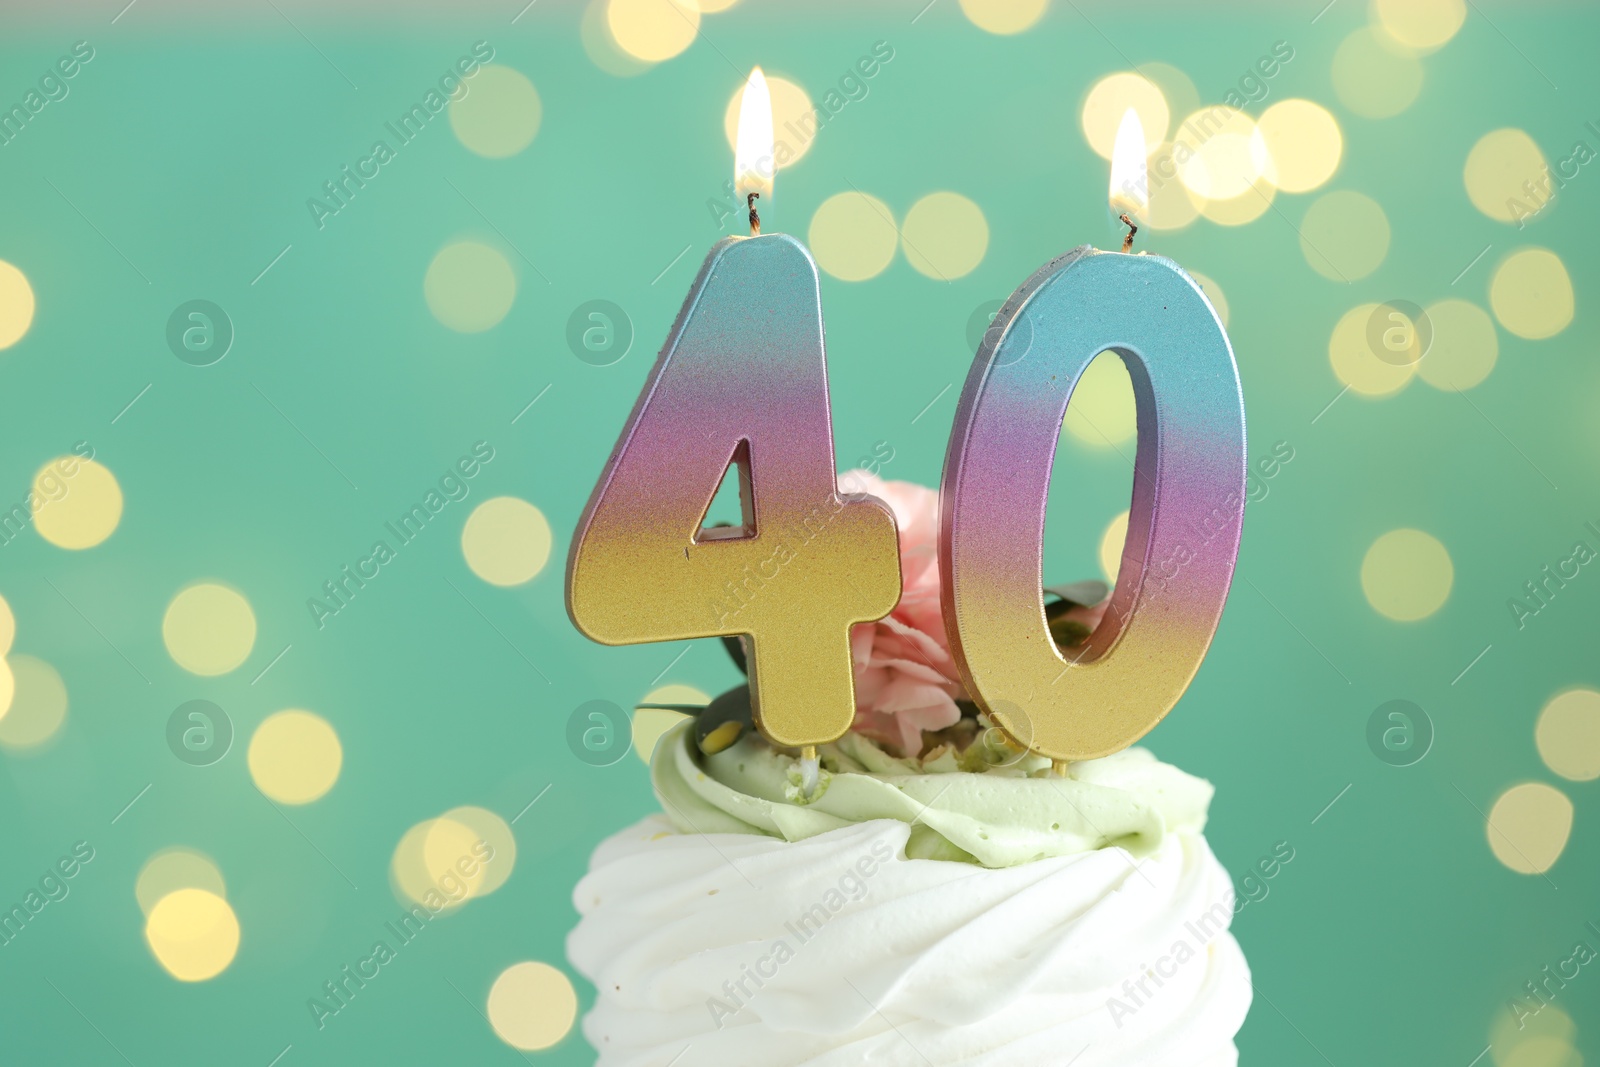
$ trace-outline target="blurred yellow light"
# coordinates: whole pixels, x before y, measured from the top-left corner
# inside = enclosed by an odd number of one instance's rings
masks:
[[[1434,50],[1447,43],[1460,29],[1468,13],[1464,0],[1372,0],[1372,9],[1382,29],[1401,45],[1420,50]]]
[[[983,212],[972,200],[953,192],[935,192],[922,197],[909,210],[901,227],[900,240],[908,262],[918,272],[941,281],[948,281],[964,276],[976,268],[986,254],[989,238],[989,228]]]
[[[631,732],[633,750],[644,763],[648,765],[659,740],[669,730],[689,715],[673,711],[647,708],[636,708],[632,717]],[[682,684],[672,683],[652,690],[640,700],[639,704],[707,705],[711,699],[709,695],[694,687]]]
[[[257,788],[271,799],[288,804],[307,804],[326,794],[337,781],[342,765],[342,749],[337,734],[329,723],[311,712],[297,709],[287,709],[268,716],[257,728],[249,745],[247,761]]]
[[[433,822],[423,842],[423,857],[426,870],[433,875],[435,884],[447,872],[454,870],[466,885],[468,898],[478,898],[492,893],[506,882],[515,866],[517,852],[515,839],[509,825],[496,814],[481,807],[464,806],[453,809]]]
[[[1490,285],[1490,302],[1497,320],[1510,332],[1526,339],[1544,339],[1561,332],[1571,323],[1574,313],[1574,292],[1569,275],[1560,257],[1548,249],[1530,247],[1517,250],[1507,257],[1496,270]]]
[[[1543,1003],[1536,1012],[1511,1012],[1509,1002],[1506,1008],[1495,1013],[1489,1036],[1492,1060],[1496,1067],[1527,1067],[1522,1063],[1513,1063],[1511,1058],[1524,1043],[1537,1040],[1547,1050],[1551,1044],[1568,1047],[1577,1037],[1576,1027],[1571,1018],[1556,1005]],[[1574,1060],[1558,1060],[1559,1067],[1582,1067],[1581,1058]]]
[[[1177,230],[1187,226],[1199,217],[1199,200],[1179,181],[1172,143],[1162,143],[1147,161],[1147,172],[1149,203],[1146,209],[1145,223],[1153,230]]]
[[[464,525],[462,535],[462,551],[468,566],[478,577],[491,584],[506,587],[523,584],[537,576],[548,562],[553,542],[552,531],[543,513],[535,506],[517,497],[501,496],[484,501],[475,508]]]
[[[1004,35],[1020,33],[1034,25],[1044,15],[1049,5],[1049,0],[960,0],[960,8],[973,24],[990,33]]]
[[[257,630],[254,614],[247,599],[231,588],[213,583],[198,583],[180,591],[169,604],[162,623],[163,640],[174,661],[185,670],[200,676],[215,676],[228,673],[244,662],[252,650]]]
[[[589,0],[580,21],[580,41],[590,60],[602,71],[618,77],[631,77],[653,68],[656,64],[639,59],[624,51],[618,44],[610,29],[607,18],[608,0]]]
[[[699,30],[700,11],[697,5],[676,0],[609,0],[606,12],[607,24],[617,45],[634,58],[650,62],[660,62],[680,54],[693,42]]]
[[[1430,385],[1445,390],[1463,390],[1481,383],[1496,365],[1498,354],[1498,336],[1488,312],[1467,301],[1451,299],[1437,302],[1424,310],[1432,329],[1432,342],[1427,354],[1417,365],[1417,374]]]
[[[471,151],[486,158],[497,159],[510,157],[526,148],[536,136],[542,120],[542,103],[538,92],[527,77],[511,67],[491,63],[485,66],[469,81],[463,83],[467,93],[451,102],[449,109],[450,124],[458,140]]]
[[[1398,621],[1416,621],[1434,614],[1447,600],[1453,584],[1453,563],[1445,546],[1430,534],[1416,529],[1402,528],[1383,533],[1369,548],[1361,565],[1361,582],[1366,599],[1379,614]]]
[[[1108,582],[1115,583],[1118,577],[1129,521],[1129,511],[1123,511],[1113,518],[1102,534],[1098,550],[1099,562]]]
[[[1191,192],[1208,201],[1229,200],[1243,196],[1267,175],[1252,146],[1256,131],[1256,123],[1245,112],[1223,105],[1215,105],[1190,114],[1173,134],[1174,156],[1179,178]]]
[[[29,281],[22,271],[8,262],[0,261],[0,350],[9,348],[24,336],[30,327],[35,311],[35,297]]]
[[[197,888],[184,888],[165,896],[149,911],[145,931],[146,940],[157,960],[173,977],[186,982],[202,981],[216,976],[231,964],[239,948],[240,930],[237,918],[227,901],[213,893]]]
[[[441,324],[457,332],[474,333],[490,329],[503,319],[514,303],[517,287],[516,277],[509,262],[498,250],[474,241],[461,241],[443,247],[430,263],[424,278],[424,296],[430,311]]]
[[[488,996],[486,1013],[497,1036],[514,1048],[526,1051],[542,1050],[559,1042],[570,1030],[576,1018],[578,1003],[572,983],[562,971],[543,962],[527,961],[510,966],[497,977]]]
[[[1535,216],[1555,194],[1546,184],[1548,171],[1546,159],[1541,149],[1525,131],[1515,128],[1501,128],[1483,135],[1469,151],[1463,170],[1463,180],[1470,200],[1481,213],[1497,221],[1517,223]]]
[[[8,708],[0,719],[0,746],[15,750],[27,749],[41,745],[53,737],[65,721],[68,709],[68,694],[61,676],[50,664],[31,656],[19,654],[9,657],[9,675],[13,687]]]
[[[7,655],[11,650],[15,638],[16,628],[14,615],[10,606],[4,597],[0,597],[0,657]]]
[[[1160,90],[1170,116],[1191,114],[1200,108],[1200,96],[1192,79],[1182,70],[1169,64],[1160,62],[1137,63],[1136,71]]]
[[[1208,199],[1189,190],[1189,194],[1199,213],[1213,223],[1226,226],[1240,226],[1255,221],[1267,212],[1276,196],[1276,188],[1267,177],[1263,176],[1255,180],[1245,192],[1238,196],[1219,199]]]
[[[1076,438],[1095,447],[1110,448],[1136,436],[1136,408],[1131,379],[1122,358],[1111,350],[1096,355],[1085,370],[1073,390],[1062,426]]]
[[[1348,282],[1367,277],[1381,265],[1389,250],[1391,235],[1390,224],[1382,207],[1369,197],[1351,190],[1338,190],[1319,197],[1308,209],[1300,227],[1300,245],[1307,263],[1320,274],[1334,281]]]
[[[1412,361],[1397,363],[1381,357],[1374,349],[1369,334],[1374,313],[1379,311],[1381,305],[1369,303],[1356,306],[1342,316],[1331,334],[1329,345],[1330,363],[1337,378],[1358,393],[1369,396],[1382,396],[1396,392],[1405,386],[1417,372],[1418,363]]]
[[[1309,100],[1289,99],[1273,105],[1264,112],[1258,122],[1252,147],[1257,156],[1256,164],[1283,192],[1298,193],[1310,191],[1326,183],[1337,170],[1342,154],[1343,137],[1337,122],[1326,109]]]
[[[33,526],[42,538],[58,547],[77,550],[101,544],[117,528],[123,508],[123,497],[118,482],[108,469],[96,462],[73,455],[58,457],[41,467],[33,479],[34,505]]]
[[[1336,94],[1349,109],[1364,117],[1378,119],[1392,117],[1409,107],[1419,94],[1423,80],[1423,69],[1413,52],[1385,33],[1368,26],[1352,32],[1341,44],[1334,55],[1332,74]]]
[[[1569,838],[1573,816],[1573,804],[1560,790],[1540,782],[1528,782],[1511,787],[1498,798],[1489,813],[1486,831],[1491,850],[1504,866],[1519,873],[1539,874],[1548,870],[1559,858]]]
[[[1590,781],[1600,777],[1600,692],[1586,688],[1574,688],[1559,694],[1550,700],[1541,711],[1535,730],[1536,743],[1542,759],[1553,772],[1569,780]]]
[[[874,277],[888,267],[899,244],[899,232],[887,205],[877,198],[855,191],[837,193],[818,206],[810,222],[808,244],[820,267],[829,274],[844,281],[861,281]]]
[[[1151,80],[1138,73],[1120,72],[1102,78],[1092,87],[1085,99],[1080,116],[1083,132],[1092,150],[1106,160],[1113,160],[1119,131],[1129,110],[1135,111],[1144,142],[1145,156],[1153,153],[1165,139],[1172,118],[1167,101],[1161,89]]]
[[[174,847],[157,853],[147,860],[136,879],[135,895],[141,910],[147,917],[159,902],[178,890],[187,889],[203,890],[217,897],[226,899],[226,886],[221,872],[210,858],[193,849]]]

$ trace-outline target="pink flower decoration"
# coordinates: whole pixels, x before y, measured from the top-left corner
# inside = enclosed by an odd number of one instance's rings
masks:
[[[894,610],[882,620],[854,627],[851,637],[856,693],[855,730],[912,758],[921,753],[923,731],[948,728],[961,718],[955,699],[967,697],[949,647],[942,616],[938,559],[939,499],[937,491],[907,482],[887,482],[862,469],[840,476],[841,492],[876,495],[891,507],[898,524],[903,595]]]

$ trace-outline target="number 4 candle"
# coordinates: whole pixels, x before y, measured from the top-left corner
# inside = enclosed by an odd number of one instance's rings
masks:
[[[750,205],[751,237],[728,237],[712,247],[581,518],[569,558],[567,600],[571,620],[587,636],[609,645],[745,634],[750,642],[750,683],[756,724],[776,744],[804,748],[831,741],[850,728],[855,709],[849,627],[881,618],[893,609],[901,592],[895,522],[887,505],[872,496],[839,493],[836,476],[817,268],[802,244],[786,234],[760,235],[757,198],[772,189],[772,122],[765,82],[758,68],[752,73],[741,106],[734,184]],[[710,503],[730,466],[739,472],[742,526],[705,528]]]

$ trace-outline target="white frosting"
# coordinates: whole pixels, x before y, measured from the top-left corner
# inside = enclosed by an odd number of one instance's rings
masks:
[[[602,1067],[854,1067],[863,1063],[891,1067],[1036,1067],[1047,1064],[1081,1067],[1231,1067],[1237,1060],[1233,1039],[1252,1001],[1248,966],[1226,925],[1233,915],[1231,882],[1198,832],[1171,833],[1145,858],[1112,846],[998,869],[958,862],[904,858],[910,825],[886,818],[849,825],[794,842],[744,833],[683,834],[657,814],[602,842],[573,896],[582,920],[568,938],[569,959],[598,987],[598,1000],[582,1024]]]

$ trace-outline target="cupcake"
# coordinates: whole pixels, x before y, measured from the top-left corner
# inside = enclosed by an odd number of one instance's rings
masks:
[[[1202,835],[1213,787],[1137,748],[1056,769],[1047,758],[1017,749],[965,696],[939,621],[933,491],[856,474],[847,486],[889,501],[899,520],[905,593],[893,614],[853,634],[858,704],[855,728],[819,751],[821,769],[814,788],[804,788],[798,752],[775,747],[749,726],[747,689],[728,693],[662,737],[651,759],[652,784],[663,809],[602,842],[573,894],[580,921],[568,938],[568,958],[599,992],[582,1026],[603,1067],[841,1067],[855,1064],[1118,1067],[1235,1064],[1234,1038],[1252,1001],[1248,967],[1228,927],[1236,907],[1233,886]],[[1105,587],[1089,583],[1059,591],[1048,612],[1057,641],[1070,648],[1097,624]]]

